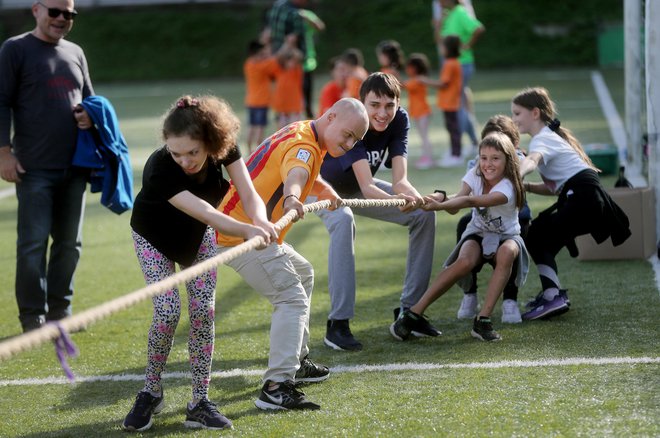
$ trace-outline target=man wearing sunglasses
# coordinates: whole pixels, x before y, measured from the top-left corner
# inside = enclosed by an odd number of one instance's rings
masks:
[[[16,279],[15,283],[20,322],[24,331],[38,328],[47,320],[58,320],[70,315],[73,290],[73,276],[80,256],[82,223],[87,174],[71,165],[77,139],[77,128],[86,129],[92,126],[89,117],[80,104],[85,97],[94,94],[84,53],[79,46],[64,39],[72,27],[76,13],[73,0],[43,0],[33,2],[31,9],[36,23],[35,30],[7,39],[0,48],[0,178],[15,184],[18,202]],[[48,249],[49,238],[53,241]],[[13,138],[10,132],[13,123]]]

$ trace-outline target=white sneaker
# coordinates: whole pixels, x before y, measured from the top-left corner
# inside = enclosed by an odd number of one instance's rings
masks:
[[[448,168],[453,168],[466,166],[463,157],[450,155],[450,156],[443,158],[438,164],[439,167]]]
[[[514,324],[521,323],[522,319],[520,311],[518,307],[517,301],[511,299],[503,300],[502,307],[502,323],[507,323]]]
[[[462,300],[461,305],[457,313],[457,319],[472,319],[476,316],[479,309],[478,299],[476,293],[472,293],[468,294],[464,294]]]

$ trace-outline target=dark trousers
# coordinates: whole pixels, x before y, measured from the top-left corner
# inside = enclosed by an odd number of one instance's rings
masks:
[[[458,112],[454,111],[444,111],[444,116],[446,128],[448,131],[450,137],[451,151],[452,156],[461,156],[461,131],[459,125]]]
[[[17,241],[17,257],[15,289],[20,321],[24,327],[41,318],[52,319],[60,319],[70,314],[73,291],[73,277],[80,257],[86,181],[86,173],[80,170],[70,169],[66,170],[31,170],[21,176],[21,181],[15,185],[18,200]],[[49,249],[49,237],[52,241]]]
[[[577,236],[589,234],[597,221],[603,216],[599,214],[598,206],[594,201],[595,195],[591,187],[581,187],[558,208],[551,208],[542,212],[532,221],[526,241],[526,245],[530,255],[537,266],[544,265],[550,268],[558,279],[558,267],[556,261],[556,256],[559,252],[563,248]],[[552,278],[540,274],[540,279],[543,289],[557,288],[561,287]]]
[[[303,89],[304,103],[306,115],[307,119],[314,119],[315,117],[314,112],[312,106],[312,100],[313,82],[312,71],[308,72],[304,72],[303,81]]]

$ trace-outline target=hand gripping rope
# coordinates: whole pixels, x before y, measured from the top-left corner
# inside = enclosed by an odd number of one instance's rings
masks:
[[[66,355],[73,357],[77,355],[77,350],[69,338],[67,333],[84,329],[92,323],[105,318],[112,314],[130,307],[188,281],[214,268],[263,245],[263,238],[259,236],[248,240],[214,257],[180,271],[162,280],[132,292],[53,323],[48,323],[39,328],[17,336],[0,343],[0,361],[7,359],[20,352],[29,350],[42,344],[49,340],[55,340],[56,353],[69,380],[73,382],[73,374],[68,366]],[[404,199],[377,200],[373,199],[341,199],[338,206],[357,208],[382,207],[399,207],[407,204]],[[275,228],[280,231],[299,217],[296,210],[291,210],[275,223]],[[331,204],[329,200],[325,200],[303,205],[303,212],[308,213],[329,208]]]

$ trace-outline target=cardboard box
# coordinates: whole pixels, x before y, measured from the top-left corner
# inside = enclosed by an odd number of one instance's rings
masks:
[[[657,251],[654,189],[650,187],[642,188],[617,188],[607,189],[608,193],[617,204],[622,208],[629,218],[632,235],[621,245],[614,247],[610,239],[598,245],[590,235],[580,236],[575,240],[579,251],[578,260],[605,260],[628,259],[647,259]]]

